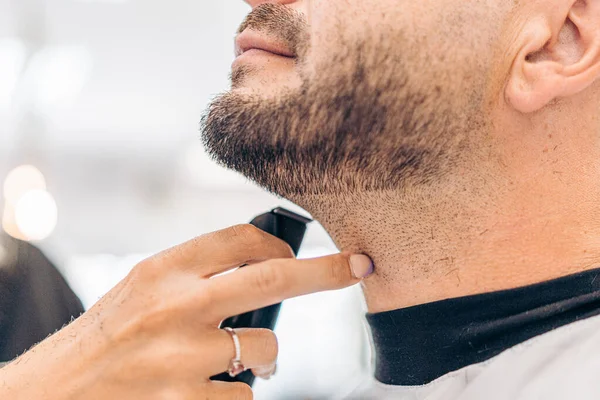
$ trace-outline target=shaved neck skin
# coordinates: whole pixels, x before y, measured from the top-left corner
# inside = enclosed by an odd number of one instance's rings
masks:
[[[598,259],[600,254],[598,221],[600,216],[590,201],[566,213],[566,209],[578,203],[572,199],[565,199],[555,204],[538,204],[540,193],[530,193],[519,199],[508,198],[503,209],[477,209],[467,202],[462,204],[451,197],[436,201],[419,196],[401,198],[392,193],[369,193],[368,199],[357,196],[334,205],[321,198],[320,209],[313,208],[313,214],[330,234],[341,250],[363,252],[371,256],[375,264],[376,273],[362,284],[370,312],[379,312],[451,298],[517,287],[543,281],[599,266]]]
[[[412,188],[402,192],[357,193],[344,196],[308,196],[294,200],[310,212],[330,234],[340,250],[364,252],[374,259],[376,273],[362,284],[370,312],[381,312],[451,298],[523,286],[598,267],[600,259],[600,172],[597,161],[600,157],[595,126],[583,122],[576,124],[571,117],[564,124],[556,118],[537,132],[527,132],[533,139],[529,141],[522,139],[523,117],[513,117],[511,125],[505,125],[503,144],[507,156],[491,157],[456,174],[462,179],[449,179],[434,188]],[[521,141],[511,139],[510,129]]]

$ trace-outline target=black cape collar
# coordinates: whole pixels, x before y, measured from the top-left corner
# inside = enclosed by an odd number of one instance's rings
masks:
[[[385,384],[407,386],[424,385],[448,373],[491,358],[515,345],[569,323],[600,314],[600,269],[596,269],[521,288],[452,299],[386,312],[367,315],[375,347],[376,359],[375,378]]]

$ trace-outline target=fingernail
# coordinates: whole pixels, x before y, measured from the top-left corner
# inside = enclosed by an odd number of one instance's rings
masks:
[[[355,278],[360,279],[364,278],[370,275],[374,272],[374,266],[372,261],[367,255],[360,254],[350,256],[350,264],[353,274]]]

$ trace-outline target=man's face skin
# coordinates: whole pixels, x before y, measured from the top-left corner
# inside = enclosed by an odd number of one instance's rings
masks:
[[[533,283],[595,266],[600,256],[600,243],[593,238],[600,230],[597,202],[600,198],[599,94],[600,56],[600,0],[433,0],[411,1],[378,0],[248,1],[253,8],[238,34],[238,57],[232,67],[232,89],[214,102],[203,120],[203,142],[219,162],[248,176],[262,186],[303,206],[322,223],[342,250],[365,252],[374,259],[377,273],[364,284],[369,308],[375,311]],[[257,47],[271,51],[244,51]]]
[[[232,67],[232,91],[214,105],[206,125],[205,138],[210,150],[230,167],[239,170],[273,192],[288,197],[309,194],[337,194],[358,188],[365,190],[397,189],[443,178],[452,165],[469,164],[465,157],[476,127],[478,138],[487,133],[483,127],[488,123],[487,97],[497,95],[493,92],[495,81],[486,79],[498,57],[487,43],[498,40],[501,25],[490,26],[488,19],[496,20],[499,13],[483,1],[459,2],[453,1],[407,2],[400,7],[396,1],[289,1],[278,2],[250,1],[253,11],[242,25],[236,43],[238,57]],[[256,167],[256,161],[267,163],[264,167]]]
[[[238,92],[255,93],[263,97],[273,96],[281,93],[283,89],[297,89],[301,86],[302,75],[313,80],[318,65],[337,57],[344,57],[349,50],[368,39],[370,45],[375,45],[379,48],[390,47],[403,50],[394,55],[419,66],[412,72],[422,74],[421,79],[428,78],[432,75],[427,73],[420,62],[431,61],[448,64],[444,72],[456,76],[456,66],[465,61],[490,55],[491,51],[484,38],[499,34],[500,22],[497,18],[511,9],[510,4],[495,4],[488,1],[427,0],[417,2],[385,0],[333,0],[269,1],[247,0],[254,10],[265,5],[283,5],[296,12],[307,22],[306,31],[309,50],[301,66],[296,65],[293,59],[263,54],[248,56],[234,62],[234,68],[249,67],[254,69],[253,73],[248,75],[234,87]],[[271,42],[279,42],[272,31],[248,36],[259,36]],[[457,45],[468,50],[456,55]],[[495,19],[495,26],[489,26],[489,19]],[[432,52],[423,51],[426,44]],[[280,23],[279,30],[285,25]],[[340,68],[349,67],[342,64]],[[441,82],[439,74],[436,79]]]

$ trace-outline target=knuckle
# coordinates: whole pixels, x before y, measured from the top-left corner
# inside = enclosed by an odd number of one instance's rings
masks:
[[[131,274],[137,278],[141,277],[142,278],[149,278],[155,276],[160,272],[160,263],[158,260],[157,255],[145,259],[140,262],[132,269]]]
[[[327,277],[326,277],[328,281],[335,285],[342,285],[348,281],[349,277],[347,270],[347,262],[345,257],[341,255],[337,255],[329,258],[326,269]]]
[[[241,225],[236,225],[229,228],[229,233],[233,239],[238,240],[242,242],[252,242],[263,239],[265,235],[263,231],[253,225],[249,224],[239,224]]]
[[[283,268],[279,267],[273,262],[268,262],[256,268],[255,283],[257,289],[263,294],[267,294],[272,295],[285,292],[289,285],[283,272]]]
[[[189,245],[200,238],[196,238],[188,242],[166,249],[143,260],[136,265],[133,270],[139,275],[143,277],[154,278],[164,275],[175,266],[190,261],[188,260],[194,256],[194,247]]]

